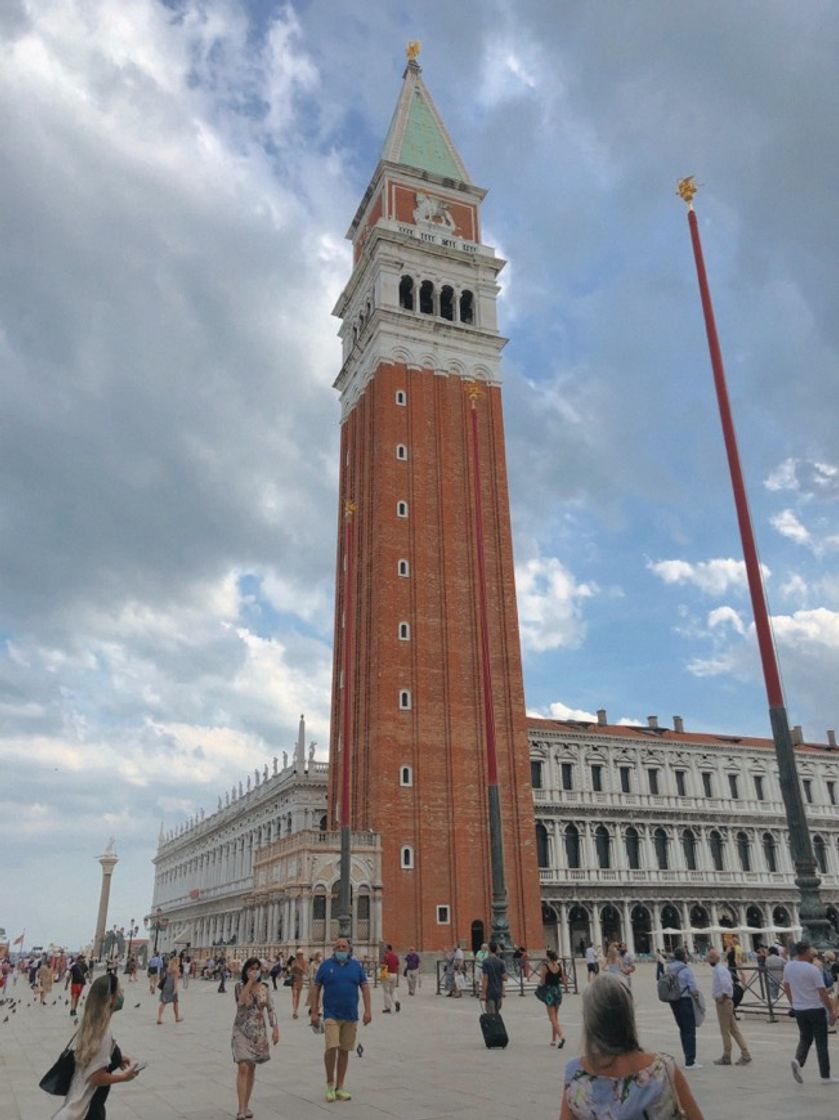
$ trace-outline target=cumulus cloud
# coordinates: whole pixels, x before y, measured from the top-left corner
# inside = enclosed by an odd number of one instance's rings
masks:
[[[770,521],[774,528],[782,535],[798,544],[809,545],[812,540],[811,533],[801,522],[793,510],[786,509],[778,514],[771,517]]]
[[[742,635],[745,631],[745,627],[741,615],[734,609],[728,606],[723,606],[713,610],[708,614],[707,623],[708,627],[712,630],[716,628],[729,626],[737,633]]]
[[[647,562],[647,568],[667,584],[692,586],[709,595],[722,595],[731,589],[745,589],[747,585],[745,565],[744,561],[727,558],[717,558],[695,563],[679,559],[675,559]],[[768,578],[771,574],[767,566],[761,565],[764,578]]]
[[[582,709],[569,706],[561,701],[554,701],[541,710],[532,710],[527,713],[534,717],[561,720],[574,720],[584,722],[597,723],[597,715]]]
[[[764,481],[765,488],[772,492],[796,492],[804,501],[814,498],[839,498],[839,466],[826,461],[790,457],[784,460],[768,474]]]
[[[535,557],[516,567],[517,598],[522,642],[524,649],[539,652],[562,647],[578,648],[585,638],[586,624],[583,615],[583,604],[599,592],[595,585],[577,581],[571,572],[555,557]]]

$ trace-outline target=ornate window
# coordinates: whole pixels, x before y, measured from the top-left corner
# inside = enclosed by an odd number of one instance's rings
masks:
[[[398,518],[403,518],[403,519],[408,517],[408,504],[405,500],[401,500],[397,502],[397,508],[396,510]]]
[[[778,869],[777,858],[777,848],[776,843],[771,833],[767,832],[762,835],[762,844],[767,870],[771,873],[777,873]]]
[[[410,710],[412,706],[412,699],[410,690],[406,689],[399,690],[399,706],[400,710]]]
[[[399,559],[397,563],[397,571],[399,577],[406,578],[409,576],[409,561],[406,559]]]
[[[413,784],[412,768],[407,765],[400,766],[400,785],[404,787],[411,787]]]
[[[663,828],[657,828],[654,833],[654,846],[659,870],[667,870],[669,867],[669,841],[666,833]]]
[[[712,830],[709,835],[709,843],[712,862],[715,871],[720,871],[724,870],[724,854],[723,843],[721,835],[718,831]]]
[[[625,842],[628,865],[630,869],[635,870],[640,869],[640,846],[639,835],[637,831],[634,827],[629,827],[626,831],[625,838]]]
[[[742,871],[747,872],[751,871],[751,865],[750,844],[748,836],[745,832],[741,831],[736,834],[736,841],[739,860]]]
[[[536,829],[537,864],[539,868],[549,868],[549,858],[548,837],[547,830],[542,822],[537,822]]]
[[[531,778],[531,785],[533,789],[543,789],[543,765],[541,760],[531,760],[530,764]]]
[[[437,920],[437,924],[450,924],[450,913],[448,905],[438,905],[436,908]]]
[[[454,321],[454,292],[451,286],[446,285],[441,289],[440,298],[440,317],[449,321]]]
[[[434,313],[434,287],[431,281],[425,279],[420,286],[419,303],[419,309],[421,313],[430,315]]]
[[[401,621],[398,625],[398,637],[400,641],[406,641],[410,640],[410,627],[409,623],[405,621]]]
[[[580,840],[579,831],[575,825],[569,824],[565,830],[565,841],[567,865],[571,869],[576,869],[580,868]]]
[[[709,798],[713,797],[713,774],[709,771],[702,771],[702,779],[704,795]]]
[[[397,406],[406,406],[407,402],[407,393],[403,390],[397,390],[395,396],[395,402]]]
[[[406,461],[408,458],[408,450],[406,444],[396,444],[396,458],[401,461]]]
[[[401,278],[399,286],[399,306],[404,309],[410,310],[414,310],[414,282],[412,277],[404,274]]]
[[[619,769],[621,792],[627,794],[631,792],[631,772],[632,768],[628,766],[621,766]]]
[[[414,869],[414,852],[411,846],[406,845],[401,848],[400,863],[402,869],[407,870]]]
[[[697,841],[695,835],[692,830],[686,829],[682,835],[682,841],[686,865],[687,869],[693,871],[697,870]]]
[[[601,869],[609,869],[611,865],[610,860],[610,837],[607,829],[603,825],[599,825],[595,831],[595,846],[598,860],[598,864]]]
[[[474,321],[474,299],[473,294],[470,290],[465,290],[461,293],[460,300],[460,321],[465,324],[472,324]]]
[[[819,869],[822,874],[826,874],[828,869],[827,864],[827,858],[826,845],[822,836],[817,834],[813,838],[813,846],[815,858]]]

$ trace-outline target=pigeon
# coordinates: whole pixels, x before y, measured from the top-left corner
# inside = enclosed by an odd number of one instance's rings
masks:
[[[138,1003],[134,1005],[134,1009],[137,1009],[141,1007],[141,1003],[138,1002]]]
[[[364,1053],[364,1049],[363,1044],[359,1043],[356,1050],[357,1056],[362,1059]]]

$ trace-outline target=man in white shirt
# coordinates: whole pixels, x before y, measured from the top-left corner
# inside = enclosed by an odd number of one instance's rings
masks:
[[[595,978],[599,971],[597,959],[597,954],[595,948],[590,944],[585,951],[585,956],[588,978],[589,983]]]
[[[791,1065],[793,1076],[798,1083],[803,1083],[802,1070],[812,1043],[815,1041],[821,1079],[823,1083],[839,1082],[839,1078],[831,1078],[828,1048],[828,1024],[833,1025],[836,1018],[826,989],[822,969],[813,964],[814,951],[808,942],[802,941],[795,944],[792,958],[784,968],[783,987],[798,1024],[799,1032],[799,1043]]]
[[[735,1064],[745,1065],[751,1062],[748,1046],[735,1019],[733,996],[734,992],[732,975],[728,968],[720,961],[720,955],[714,948],[708,951],[707,959],[712,968],[712,997],[715,1003],[723,1045],[723,1056],[713,1061],[715,1065],[731,1065],[732,1036],[740,1048],[740,1055]]]

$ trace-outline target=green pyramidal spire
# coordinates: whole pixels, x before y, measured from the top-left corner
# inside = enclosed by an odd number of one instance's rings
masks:
[[[451,139],[421,76],[421,67],[411,58],[406,68],[400,95],[382,152],[382,158],[442,177],[469,183],[468,173]]]

